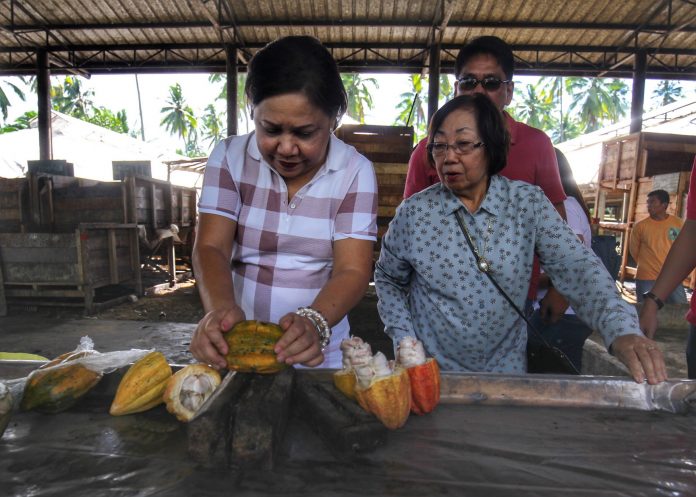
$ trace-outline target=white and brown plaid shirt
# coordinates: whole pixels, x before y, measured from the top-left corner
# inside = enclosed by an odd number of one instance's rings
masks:
[[[218,144],[208,158],[198,212],[224,216],[237,222],[237,231],[231,264],[236,298],[248,318],[276,322],[287,313],[311,304],[317,294],[330,277],[333,265],[333,241],[349,238],[376,240],[377,184],[375,173],[369,160],[332,135],[327,160],[310,182],[303,187],[289,201],[286,184],[281,176],[262,159],[253,133],[249,135],[230,137]],[[339,343],[349,332],[348,320],[344,318],[333,330],[332,341],[325,353],[326,359],[322,367],[340,367]]]

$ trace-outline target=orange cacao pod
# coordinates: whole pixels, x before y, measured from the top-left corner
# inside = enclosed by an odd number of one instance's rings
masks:
[[[410,381],[412,402],[411,409],[415,414],[420,415],[433,411],[440,399],[440,371],[437,362],[434,358],[428,358],[424,364],[408,368],[407,370]]]

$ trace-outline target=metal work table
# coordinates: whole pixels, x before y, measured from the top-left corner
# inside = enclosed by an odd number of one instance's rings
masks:
[[[557,496],[563,492],[573,496],[696,496],[696,419],[691,407],[696,381],[669,382],[657,387],[638,385],[622,378],[479,375],[443,375],[443,401],[433,413],[420,417],[412,415],[404,427],[389,433],[386,445],[372,452],[341,457],[328,449],[303,419],[292,417],[283,443],[280,461],[271,471],[210,470],[196,466],[187,454],[186,428],[161,406],[145,413],[121,417],[110,417],[104,391],[89,395],[70,410],[55,415],[16,411],[0,443],[0,487],[2,495],[78,496],[113,495],[143,496],[274,495],[397,495],[421,497],[425,495],[532,496]],[[326,379],[327,371],[302,371],[297,374],[314,374]]]

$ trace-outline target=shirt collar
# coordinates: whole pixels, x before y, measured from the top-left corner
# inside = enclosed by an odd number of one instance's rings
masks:
[[[329,150],[325,164],[321,167],[319,171],[328,170],[339,170],[343,164],[347,163],[348,155],[348,147],[344,146],[342,142],[331,133],[329,141]],[[255,133],[253,131],[244,137],[250,141],[247,147],[247,152],[251,158],[262,163],[270,167],[263,158],[258,147],[258,144],[255,137]]]
[[[497,217],[500,213],[502,208],[501,203],[504,198],[502,191],[504,180],[497,174],[492,176],[488,190],[479,208],[479,211],[485,211],[490,214]],[[441,192],[441,205],[444,213],[448,214],[452,214],[458,209],[463,207],[463,205],[457,196],[441,184],[437,184]]]

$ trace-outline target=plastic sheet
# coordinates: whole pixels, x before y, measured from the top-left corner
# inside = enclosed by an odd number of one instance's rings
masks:
[[[590,408],[444,404],[426,416],[410,417],[405,427],[389,433],[386,446],[368,454],[342,457],[333,454],[301,419],[291,419],[279,464],[271,471],[214,471],[198,468],[188,458],[185,427],[160,407],[142,414],[111,418],[101,398],[87,399],[70,410],[53,416],[21,411],[12,419],[0,443],[0,488],[6,496],[92,496],[96,495],[181,496],[233,495],[237,496],[300,495],[304,497],[334,495],[377,495],[426,496],[438,495],[517,496],[665,496],[696,496],[696,425],[694,415],[610,408]]]

